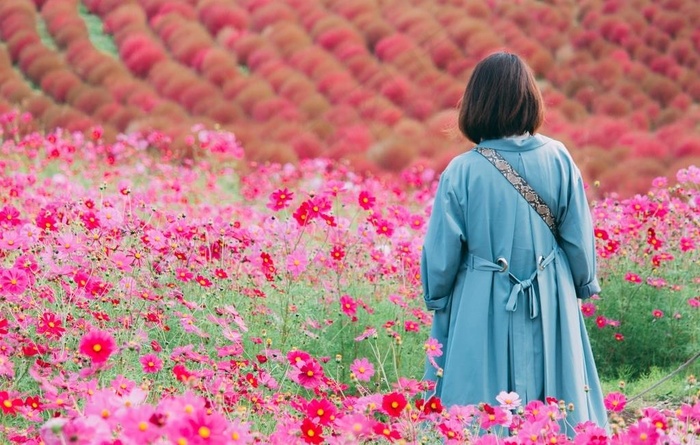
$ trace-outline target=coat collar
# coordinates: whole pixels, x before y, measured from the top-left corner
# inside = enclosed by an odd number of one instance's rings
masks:
[[[535,149],[547,143],[548,138],[539,134],[535,134],[524,138],[507,138],[484,140],[478,145],[484,147],[486,147],[501,151],[511,151],[515,152],[522,151],[527,151]]]

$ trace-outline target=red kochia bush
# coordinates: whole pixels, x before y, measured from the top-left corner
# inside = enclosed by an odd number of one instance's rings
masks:
[[[258,81],[248,86],[242,90],[233,98],[234,102],[241,106],[244,111],[249,115],[252,115],[252,108],[258,103],[266,99],[274,98],[276,94],[268,84],[262,81]]]
[[[32,46],[41,42],[40,37],[35,32],[27,30],[23,30],[13,35],[6,43],[9,53],[13,61],[18,61],[20,53],[27,47]]]
[[[271,61],[261,66],[256,70],[256,74],[267,81],[275,91],[279,91],[281,87],[289,77],[299,74],[297,72],[286,65],[281,61],[277,60],[275,61]]]
[[[281,122],[295,122],[300,120],[300,114],[295,105],[283,98],[279,97],[275,97],[273,98],[265,99],[253,105],[251,112],[252,117],[259,122],[266,122],[272,120],[277,120]]]
[[[332,107],[328,100],[322,95],[318,93],[314,93],[304,97],[299,104],[298,107],[302,113],[306,115],[311,120],[318,118],[321,116]]]
[[[39,83],[44,76],[50,75],[50,72],[63,68],[64,66],[58,58],[54,54],[40,55],[30,63],[25,70],[25,75],[30,79],[36,83]]]
[[[333,11],[349,20],[355,18],[360,15],[366,14],[379,15],[379,8],[377,2],[373,0],[354,0],[351,2],[344,0],[335,0],[326,6],[333,10]]]
[[[217,35],[222,28],[229,27],[239,30],[243,30],[248,28],[250,20],[249,13],[232,2],[225,3],[219,0],[207,0],[198,2],[197,11],[200,22],[209,30],[212,35]]]
[[[267,27],[273,24],[281,22],[296,22],[296,15],[293,9],[284,3],[278,2],[272,2],[258,8],[251,12],[251,25],[254,30],[258,31],[262,31]]]
[[[402,54],[409,52],[414,53],[415,47],[413,42],[406,36],[402,34],[394,34],[394,35],[381,39],[376,45],[374,49],[375,55],[377,58],[385,62],[390,62],[398,57]]]
[[[290,143],[294,151],[299,159],[305,159],[318,157],[322,151],[322,144],[318,137],[315,134],[308,131],[301,131],[291,138]]]
[[[140,27],[145,27],[147,19],[144,10],[139,6],[135,4],[123,4],[109,13],[103,20],[104,31],[108,33],[112,34],[126,27],[136,25]]]
[[[355,26],[359,29],[369,49],[373,50],[377,42],[386,37],[392,35],[395,31],[392,25],[385,21],[380,15],[372,13],[366,13],[355,18],[354,22]]]
[[[346,27],[331,28],[318,32],[315,38],[316,43],[320,45],[323,48],[329,51],[344,43],[352,42],[363,46],[365,43],[362,37],[358,34],[353,29],[346,26]]]
[[[332,103],[338,103],[353,89],[357,88],[357,85],[353,78],[346,72],[340,71],[335,71],[333,72],[329,72],[320,79],[319,80],[317,85],[318,91],[327,96]]]
[[[257,48],[250,52],[247,58],[247,64],[250,69],[254,71],[261,67],[263,65],[270,62],[277,61],[281,63],[279,55],[274,47],[268,46],[264,46],[266,47]]]
[[[73,107],[83,112],[88,115],[92,115],[97,109],[105,104],[112,102],[111,96],[104,90],[92,87],[83,91],[79,94],[76,97],[72,102]]]
[[[85,4],[89,11],[96,13],[98,16],[103,17],[110,12],[123,5],[128,2],[129,3],[134,3],[136,0],[82,0],[82,3]]]
[[[157,15],[166,15],[170,14],[177,15],[189,20],[196,20],[197,14],[195,8],[189,4],[185,3],[176,3],[171,1],[163,4],[158,8]]]
[[[0,96],[14,103],[18,103],[31,96],[32,90],[30,86],[18,79],[12,79],[1,84],[0,89]]]
[[[178,97],[180,103],[188,110],[193,110],[196,104],[202,100],[210,98],[218,98],[218,90],[213,86],[203,81],[200,80],[195,83],[191,83],[182,91]]]
[[[296,72],[291,72],[282,82],[277,90],[280,95],[295,103],[300,103],[305,98],[309,96],[316,91],[315,87],[307,78]]]
[[[279,22],[269,28],[269,33],[265,34],[268,40],[279,52],[282,56],[287,57],[303,48],[310,46],[312,43],[311,37],[297,23]]]
[[[53,71],[50,76],[45,76],[42,80],[40,85],[42,90],[48,93],[58,102],[62,102],[66,101],[69,92],[75,88],[82,84],[81,80],[72,72],[64,70]]]
[[[41,119],[47,110],[57,105],[53,101],[45,96],[35,94],[27,100],[26,104],[24,107],[24,109],[37,119]]]
[[[53,58],[57,59],[57,55],[52,52],[41,43],[38,43],[33,45],[25,47],[19,56],[18,64],[21,71],[25,72],[34,61],[40,58]]]
[[[211,107],[206,113],[206,115],[219,124],[238,123],[242,123],[245,118],[245,114],[241,108],[235,104],[222,101],[219,101]]]

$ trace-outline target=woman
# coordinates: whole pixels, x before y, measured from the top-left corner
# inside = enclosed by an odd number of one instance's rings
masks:
[[[437,358],[437,367],[427,364],[428,379],[437,381],[436,392],[445,405],[492,403],[500,391],[516,391],[524,402],[552,397],[575,405],[567,420],[571,425],[590,420],[603,427],[607,421],[599,381],[578,301],[599,292],[591,216],[580,172],[562,143],[536,133],[543,121],[543,101],[532,72],[518,56],[506,53],[495,53],[477,64],[465,90],[459,117],[459,130],[478,146],[453,159],[441,176],[422,252],[422,281],[426,306],[435,312],[431,335],[443,345],[443,355]],[[522,190],[518,174],[535,190]]]

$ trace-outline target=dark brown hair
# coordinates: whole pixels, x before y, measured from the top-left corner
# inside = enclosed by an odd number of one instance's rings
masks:
[[[459,129],[469,139],[477,144],[482,140],[493,139],[522,134],[526,132],[535,133],[544,121],[544,106],[540,90],[530,68],[517,55],[504,52],[499,52],[486,57],[477,64],[470,78],[464,93],[459,114]]]

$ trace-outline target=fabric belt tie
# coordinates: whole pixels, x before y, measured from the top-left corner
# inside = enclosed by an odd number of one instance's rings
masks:
[[[514,312],[517,310],[518,297],[522,295],[528,299],[530,316],[531,320],[539,317],[539,301],[533,287],[534,282],[539,272],[545,269],[554,259],[556,255],[556,248],[546,257],[540,256],[538,261],[537,268],[527,279],[523,280],[519,279],[509,272],[510,279],[514,282],[505,308],[507,311]],[[473,269],[478,270],[496,272],[506,272],[508,263],[504,261],[497,264],[469,253],[467,262]]]

